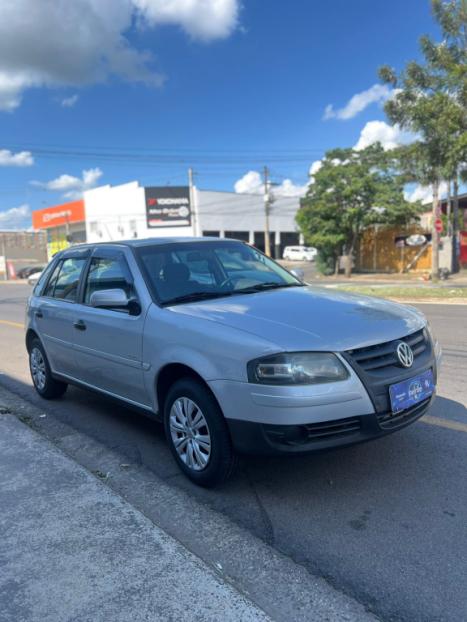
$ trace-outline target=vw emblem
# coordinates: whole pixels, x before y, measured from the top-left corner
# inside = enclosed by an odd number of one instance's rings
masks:
[[[414,356],[413,352],[411,348],[408,344],[404,342],[400,342],[398,345],[396,350],[398,358],[403,367],[408,368],[412,366],[414,360]]]

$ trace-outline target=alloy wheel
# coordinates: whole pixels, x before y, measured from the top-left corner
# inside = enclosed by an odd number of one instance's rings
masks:
[[[44,358],[41,351],[37,348],[33,348],[30,355],[30,360],[31,372],[33,380],[35,385],[39,390],[44,390],[46,383],[46,368]]]
[[[187,467],[196,471],[202,471],[208,464],[211,453],[211,437],[207,422],[201,410],[195,402],[186,397],[180,397],[174,401],[170,411],[169,422],[170,432],[173,444],[179,457]]]

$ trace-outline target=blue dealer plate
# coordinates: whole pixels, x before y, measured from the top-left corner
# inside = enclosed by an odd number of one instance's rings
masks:
[[[432,395],[435,389],[432,370],[429,370],[420,375],[390,386],[389,390],[392,412],[395,414],[407,409],[426,399]]]

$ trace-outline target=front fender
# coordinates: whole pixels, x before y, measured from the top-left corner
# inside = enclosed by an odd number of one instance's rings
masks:
[[[247,362],[260,356],[275,353],[280,349],[277,345],[250,333],[207,320],[174,312],[169,308],[162,308],[152,305],[145,320],[143,344],[143,365],[146,387],[152,397],[157,411],[156,381],[161,369],[172,363],[182,364],[192,369],[207,382],[215,380],[229,380],[247,382]]]

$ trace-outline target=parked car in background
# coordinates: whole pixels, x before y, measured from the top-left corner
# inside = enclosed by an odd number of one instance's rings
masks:
[[[28,284],[33,286],[36,285],[42,274],[43,270],[39,270],[41,271],[36,271],[31,274],[27,277],[28,283]]]
[[[35,273],[39,273],[43,271],[45,267],[44,265],[35,265],[33,266],[28,266],[24,267],[19,270],[18,270],[16,274],[18,278],[22,279],[26,279],[27,278]]]
[[[317,249],[313,247],[309,247],[301,245],[295,246],[286,246],[283,252],[283,260],[300,261],[314,261],[318,253]]]
[[[236,452],[297,454],[353,444],[397,431],[421,417],[433,402],[441,350],[423,314],[414,308],[383,300],[305,285],[290,272],[254,248],[239,241],[210,238],[163,238],[78,246],[58,253],[43,273],[27,303],[26,339],[32,379],[38,394],[47,399],[63,396],[69,383],[96,390],[157,417],[164,425],[168,444],[179,467],[194,483],[210,487],[225,480],[234,469]]]

